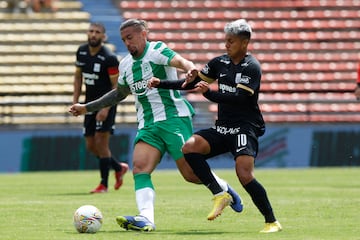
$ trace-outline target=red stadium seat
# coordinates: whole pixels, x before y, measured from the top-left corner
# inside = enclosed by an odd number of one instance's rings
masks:
[[[200,0],[184,1],[160,0],[127,0],[118,2],[123,18],[141,18],[148,21],[150,29],[149,39],[162,40],[181,55],[193,61],[200,70],[211,59],[225,52],[223,27],[227,22],[241,18],[247,19],[254,31],[248,50],[258,58],[262,66],[262,78],[260,100],[266,122],[360,122],[359,105],[353,93],[357,76],[356,70],[360,59],[360,26],[359,15],[360,1],[348,0],[303,0],[289,1],[269,0],[265,1],[259,0],[244,1],[230,0],[224,1],[220,0],[204,1]],[[35,14],[31,16],[31,21],[25,16],[1,12],[2,28],[0,35],[0,51],[2,55],[0,70],[0,96],[3,106],[17,101],[18,106],[13,110],[22,113],[49,110],[40,106],[53,100],[54,104],[64,104],[64,97],[71,99],[72,89],[73,55],[78,45],[86,40],[84,33],[88,25],[89,14],[83,11],[79,2],[59,1],[60,11],[54,13]],[[205,106],[205,111],[215,113],[217,105],[208,101],[200,94],[188,92],[186,96],[194,104],[199,103]],[[135,122],[134,109],[129,109],[126,104],[120,110],[125,112],[129,111],[129,117],[122,116],[120,120],[124,122]],[[26,109],[19,105],[27,102],[39,104],[37,108]],[[62,112],[61,107],[54,107],[57,113]],[[217,90],[216,85],[212,83],[211,90]],[[34,121],[35,117],[29,117],[28,122]],[[52,64],[53,58],[57,60],[57,64]],[[62,96],[59,102],[55,96]],[[0,108],[2,114],[5,108]],[[129,98],[130,104],[134,100]]]
[[[304,0],[290,1],[267,0],[241,1],[230,0],[226,1],[217,0],[211,1],[142,1],[130,0],[120,2],[119,6],[125,18],[143,18],[149,22],[150,30],[150,38],[164,41],[172,48],[183,56],[194,61],[201,69],[211,58],[224,53],[224,39],[223,28],[225,23],[235,19],[244,18],[248,20],[252,26],[254,31],[249,49],[259,60],[262,65],[262,78],[260,100],[261,107],[264,111],[264,117],[269,122],[342,122],[360,121],[360,117],[355,114],[359,110],[353,92],[355,84],[357,65],[360,58],[360,29],[359,13],[360,1],[347,0],[331,1],[333,0],[315,1]],[[208,101],[200,94],[187,93],[188,99],[193,102],[207,103]],[[208,111],[215,112],[218,105],[208,102]]]

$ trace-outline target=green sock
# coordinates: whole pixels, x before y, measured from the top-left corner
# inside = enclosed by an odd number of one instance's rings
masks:
[[[141,189],[148,187],[152,189],[154,189],[153,183],[152,183],[151,179],[151,175],[147,173],[139,173],[134,175],[135,187],[135,191]]]

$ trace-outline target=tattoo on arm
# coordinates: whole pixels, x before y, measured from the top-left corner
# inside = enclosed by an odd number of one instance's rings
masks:
[[[103,108],[115,105],[119,102],[126,98],[126,96],[129,94],[129,90],[125,87],[119,87],[117,88],[112,90],[104,95],[100,98],[90,102],[86,104],[86,108],[87,112],[90,112],[97,111]]]

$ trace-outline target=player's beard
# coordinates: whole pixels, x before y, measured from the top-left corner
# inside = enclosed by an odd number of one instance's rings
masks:
[[[102,44],[102,40],[100,39],[90,39],[89,37],[88,42],[88,44],[92,47],[97,47],[101,45]]]
[[[137,57],[138,53],[138,50],[135,48],[131,49],[128,49],[129,52],[133,57]]]

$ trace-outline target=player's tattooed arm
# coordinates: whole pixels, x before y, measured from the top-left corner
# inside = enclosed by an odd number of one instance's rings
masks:
[[[100,98],[96,100],[90,102],[85,105],[87,112],[90,112],[97,111],[105,107],[107,107],[115,105],[119,102],[126,98],[129,94],[130,92],[129,88],[122,86],[118,86],[117,88],[112,90],[104,95]]]

